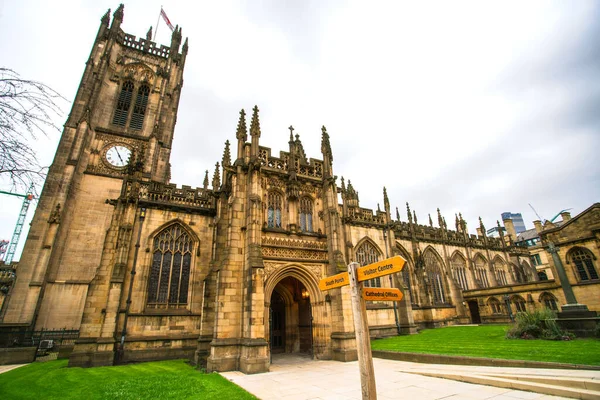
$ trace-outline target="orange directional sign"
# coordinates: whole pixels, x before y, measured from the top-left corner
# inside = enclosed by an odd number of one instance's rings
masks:
[[[324,291],[339,287],[349,285],[349,276],[348,272],[344,272],[339,274],[324,278],[320,280],[319,284],[319,288]]]
[[[385,260],[368,265],[357,269],[357,277],[359,282],[371,279],[378,277],[387,275],[401,271],[406,261],[405,259],[399,256],[395,256]]]
[[[401,301],[403,297],[402,293],[399,289],[395,288],[363,288],[363,299],[370,301]]]

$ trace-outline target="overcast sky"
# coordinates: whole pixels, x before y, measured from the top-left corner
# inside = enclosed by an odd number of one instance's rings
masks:
[[[562,209],[572,208],[573,216],[600,199],[600,1],[517,1],[513,2],[419,1],[194,1],[145,0],[125,2],[123,30],[144,38],[151,24],[155,30],[161,4],[173,23],[181,25],[190,45],[172,155],[172,182],[202,187],[205,170],[209,169],[211,179],[215,162],[220,161],[225,140],[234,142],[238,111],[259,105],[262,132],[261,145],[271,147],[275,156],[287,149],[290,123],[299,134],[308,157],[320,158],[321,125],[326,126],[331,138],[335,174],[351,180],[360,197],[360,206],[376,209],[386,185],[392,207],[399,206],[402,221],[406,221],[406,201],[416,210],[420,224],[439,208],[453,230],[455,213],[461,211],[473,234],[481,216],[487,228],[493,227],[503,211],[521,212],[529,229],[537,218],[527,203],[531,203],[543,219],[550,219]],[[65,115],[56,122],[64,124],[104,11],[118,8],[118,1],[68,1],[0,0],[0,66],[14,69],[25,78],[39,80],[59,91],[70,101],[63,104]],[[22,200],[3,195],[0,200],[0,238],[11,239]],[[49,137],[36,144],[45,163],[50,165],[60,134],[49,131]],[[171,33],[161,20],[156,41],[169,45]]]

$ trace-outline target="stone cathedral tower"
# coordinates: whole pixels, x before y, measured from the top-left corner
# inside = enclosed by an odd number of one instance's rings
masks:
[[[115,210],[106,200],[119,197],[129,157],[137,161],[139,178],[164,183],[169,181],[169,160],[176,116],[183,80],[182,76],[187,52],[187,40],[181,47],[181,32],[179,28],[173,32],[171,46],[156,46],[149,38],[138,39],[121,31],[124,9],[122,4],[114,13],[110,24],[110,10],[103,16],[70,113],[65,125],[54,161],[49,171],[20,262],[19,276],[2,322],[13,324],[28,324],[35,328],[79,328],[90,287],[97,273]],[[121,241],[131,233],[124,221],[119,232]]]

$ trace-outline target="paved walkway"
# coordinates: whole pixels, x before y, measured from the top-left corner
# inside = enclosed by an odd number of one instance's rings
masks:
[[[0,374],[22,366],[27,365],[28,364],[14,364],[10,365],[0,365]]]
[[[362,399],[358,363],[354,362],[346,363],[320,360],[314,361],[303,355],[274,355],[270,373],[247,375],[240,372],[224,372],[223,376],[263,400],[290,400],[313,399],[329,400]],[[527,399],[544,400],[565,398],[536,393],[461,382],[425,376],[416,373],[425,369],[454,371],[471,369],[475,371],[515,372],[532,373],[532,369],[518,368],[486,367],[472,367],[434,364],[424,364],[373,358],[374,364],[378,399],[415,399],[419,400],[438,399],[485,399],[504,400]],[[554,375],[600,380],[600,371],[567,370],[542,370]]]

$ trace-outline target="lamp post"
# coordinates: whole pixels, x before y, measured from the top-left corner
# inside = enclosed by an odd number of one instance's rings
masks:
[[[510,303],[510,298],[509,296],[505,294],[503,297],[507,310],[507,312],[511,322],[514,322],[514,317],[512,311],[512,309]]]
[[[549,242],[547,250],[551,255],[560,281],[561,286],[565,296],[567,303],[563,308],[565,312],[564,307],[571,308],[575,306],[575,308],[580,309],[578,306],[586,307],[584,308],[587,310],[586,306],[578,304],[574,293],[572,287],[567,278],[566,272],[558,254],[559,249],[555,246],[553,242]]]

